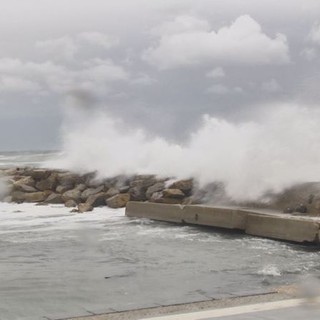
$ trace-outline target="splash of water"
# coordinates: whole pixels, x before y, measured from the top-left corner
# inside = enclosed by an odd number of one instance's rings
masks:
[[[260,115],[256,121],[237,123],[230,122],[206,115],[203,118],[201,127],[190,135],[189,141],[183,144],[171,143],[160,137],[154,138],[148,138],[147,133],[140,129],[135,130],[128,128],[121,120],[110,118],[106,115],[98,112],[92,115],[87,112],[72,113],[72,124],[70,120],[64,131],[64,151],[63,158],[48,164],[52,166],[81,171],[88,171],[97,170],[100,176],[104,177],[122,174],[155,174],[180,178],[194,177],[203,185],[216,181],[225,182],[227,194],[235,200],[255,200],[263,195],[267,190],[277,192],[295,183],[320,180],[320,133],[319,129],[320,115],[319,110],[293,105],[266,106],[264,114]]]

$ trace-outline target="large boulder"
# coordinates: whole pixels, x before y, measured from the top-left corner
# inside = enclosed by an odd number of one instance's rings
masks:
[[[71,173],[61,173],[57,175],[58,184],[61,186],[65,186],[69,188],[71,187],[72,189],[78,182],[79,184],[79,179],[78,175]]]
[[[56,192],[60,194],[62,194],[69,190],[73,189],[73,186],[71,185],[58,185],[56,188]]]
[[[83,191],[81,195],[81,199],[84,200],[85,200],[90,196],[97,194],[103,191],[104,189],[104,185],[100,185],[102,186],[99,186],[95,188],[89,188]]]
[[[46,179],[50,176],[51,172],[50,170],[44,169],[30,169],[32,168],[25,170],[25,174],[28,176],[31,176],[33,179],[37,181]]]
[[[165,197],[163,193],[164,192],[155,192],[148,201],[157,203],[172,204],[182,204],[183,202],[183,198],[175,198]]]
[[[42,191],[27,193],[20,191],[13,191],[11,197],[12,195],[12,201],[15,202],[42,202],[48,197],[49,193],[47,192]]]
[[[35,181],[32,177],[28,176],[24,177],[23,177],[18,180],[16,180],[13,184],[14,189],[16,190],[20,190],[21,188],[21,186],[26,186],[35,187]]]
[[[182,191],[185,195],[191,195],[193,186],[193,180],[191,179],[187,179],[189,180],[179,180],[172,183],[168,188],[171,189],[178,189]]]
[[[165,187],[165,186],[164,182],[157,182],[157,183],[149,187],[146,192],[146,198],[149,199],[150,199],[153,193],[162,191]]]
[[[82,202],[81,201],[81,191],[78,189],[77,188],[69,190],[64,193],[63,193],[62,197],[64,201],[65,202],[69,200],[73,200],[78,203]]]
[[[166,198],[182,199],[185,198],[185,194],[179,189],[166,189],[161,193],[163,193],[163,197]]]
[[[75,200],[69,199],[71,200],[67,200],[65,203],[65,207],[71,208],[72,207],[76,207],[77,206],[77,202]]]
[[[117,188],[111,187],[111,189],[110,187],[106,193],[106,198],[110,198],[118,194],[119,194],[119,190]]]
[[[55,190],[57,183],[57,174],[55,173],[51,173],[51,174],[48,178],[44,179],[41,180],[36,183],[36,187],[37,189],[42,191],[49,190]]]
[[[54,204],[60,204],[64,203],[64,201],[61,194],[53,193],[52,193],[46,198],[45,202],[47,203]]]
[[[121,193],[123,194],[119,194],[112,196],[114,197],[109,198],[106,200],[106,204],[111,208],[118,208],[125,207],[127,203],[130,199],[130,194],[126,193]]]
[[[149,187],[153,185],[157,182],[154,176],[138,176],[138,179],[134,179],[134,180],[130,182],[130,187],[129,191],[131,198],[131,200],[138,201],[143,201],[147,200],[146,192]]]
[[[78,205],[78,212],[81,213],[88,212],[93,210],[93,208],[90,204],[86,203],[81,203],[79,204]]]
[[[106,196],[104,192],[102,192],[95,194],[91,195],[87,198],[86,203],[93,207],[105,206],[106,202]]]

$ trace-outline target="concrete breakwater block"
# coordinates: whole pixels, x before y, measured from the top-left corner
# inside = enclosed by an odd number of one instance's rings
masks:
[[[188,205],[183,208],[183,215],[182,215],[184,223],[193,224],[207,226],[219,227],[229,229],[233,229],[244,230],[246,225],[247,213],[243,212],[239,212],[238,210],[225,208],[219,208],[203,206],[192,205]]]
[[[162,204],[158,204],[146,202],[139,202],[129,201],[126,206],[126,215],[130,217],[147,218],[155,220],[171,222],[179,223],[183,223],[182,211],[184,206],[178,205]]]
[[[319,237],[320,219],[317,219],[305,217],[301,218],[294,216],[279,214],[256,211],[250,209],[246,210],[242,208],[224,208],[195,205],[175,205],[140,202],[128,202],[126,209],[126,215],[130,217],[148,218],[155,220],[196,225],[216,227],[224,229],[230,229],[239,230],[249,235],[287,241],[302,243],[319,243]]]
[[[299,242],[312,242],[314,243],[319,242],[318,235],[319,237],[319,223],[315,222],[311,220],[303,220],[292,217],[288,218],[273,216],[260,215],[249,214],[248,217],[246,226],[245,233],[250,235],[259,236],[276,239]]]

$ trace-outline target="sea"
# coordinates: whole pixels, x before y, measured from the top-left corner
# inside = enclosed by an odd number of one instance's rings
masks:
[[[96,208],[93,212],[82,214],[73,213],[62,205],[46,205],[0,203],[0,320],[16,320],[59,319],[159,306],[233,297],[270,292],[280,287],[301,283],[310,278],[319,281],[320,269],[319,248],[314,246],[306,246],[252,237],[246,235],[222,232],[215,229],[187,226],[126,217],[124,209]],[[44,166],[46,162],[56,156],[58,152],[13,152],[0,154],[0,167],[21,166]]]

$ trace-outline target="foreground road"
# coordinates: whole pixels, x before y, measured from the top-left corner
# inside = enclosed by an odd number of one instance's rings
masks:
[[[271,302],[267,302],[251,305],[247,305],[229,308],[218,309],[195,312],[166,316],[147,318],[142,319],[145,320],[218,320],[236,320],[259,319],[263,319],[276,320],[280,319],[301,320],[299,319],[314,320],[319,319],[320,313],[320,308],[319,301],[306,302],[304,299],[292,299],[290,300],[286,300]]]
[[[297,298],[297,292],[289,286],[288,288],[282,287],[277,292],[224,299],[199,302],[185,304],[144,309],[113,313],[74,318],[72,320],[245,320],[249,319],[288,320],[296,320],[300,319],[309,320],[320,319],[320,298],[305,299]]]

